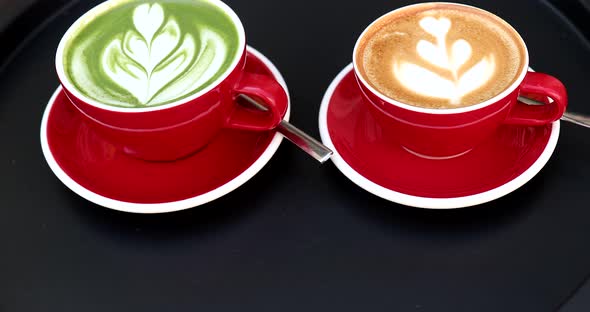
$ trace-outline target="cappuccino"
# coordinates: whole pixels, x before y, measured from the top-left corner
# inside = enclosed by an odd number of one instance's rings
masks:
[[[399,102],[423,108],[449,109],[468,106],[480,103],[495,97],[508,88],[515,82],[526,63],[526,48],[518,33],[503,20],[490,13],[468,6],[446,3],[429,3],[410,6],[393,12],[381,18],[371,25],[360,38],[355,51],[355,65],[360,74],[371,86],[384,95]]]

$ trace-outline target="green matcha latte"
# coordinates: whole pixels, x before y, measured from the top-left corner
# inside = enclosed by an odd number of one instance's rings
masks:
[[[63,50],[63,63],[65,74],[77,90],[85,96],[98,102],[112,106],[136,108],[151,107],[171,103],[196,93],[210,85],[226,72],[241,52],[239,31],[231,17],[219,7],[206,0],[125,0],[111,2],[111,6],[99,13],[84,16],[79,25],[68,37]]]

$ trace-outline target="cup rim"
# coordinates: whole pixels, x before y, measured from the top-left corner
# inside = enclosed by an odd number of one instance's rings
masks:
[[[79,99],[90,105],[104,110],[127,113],[137,113],[163,110],[182,105],[194,100],[216,88],[220,84],[234,71],[245,53],[246,45],[245,31],[242,22],[234,11],[226,4],[220,0],[201,0],[209,3],[219,8],[230,17],[238,32],[238,47],[234,58],[225,72],[208,86],[196,93],[173,102],[152,107],[131,108],[108,105],[84,95],[75,87],[64,71],[63,56],[66,44],[72,35],[79,30],[82,25],[86,20],[104,12],[113,7],[133,0],[108,0],[92,8],[77,19],[67,30],[61,38],[56,52],[55,61],[55,65],[58,77],[64,89]]]
[[[353,49],[352,62],[355,75],[360,83],[372,93],[383,101],[407,110],[423,113],[439,115],[455,114],[464,113],[481,109],[495,103],[511,94],[522,82],[528,70],[529,56],[528,50],[524,41],[518,32],[506,21],[493,13],[477,7],[460,3],[448,2],[424,2],[401,7],[382,15],[368,25],[357,39]],[[499,94],[485,101],[464,107],[439,109],[435,108],[425,108],[407,104],[391,98],[385,95],[370,85],[359,71],[357,63],[357,54],[361,40],[374,25],[393,14],[399,13],[399,11],[408,9],[419,6],[433,5],[434,4],[440,4],[470,8],[490,15],[498,20],[502,24],[515,34],[517,39],[520,43],[524,51],[524,58],[522,67],[517,77],[511,85]]]

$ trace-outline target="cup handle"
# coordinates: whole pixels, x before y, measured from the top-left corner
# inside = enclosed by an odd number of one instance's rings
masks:
[[[287,96],[282,86],[273,78],[263,75],[254,73],[244,72],[240,80],[233,90],[234,109],[226,123],[226,127],[236,129],[254,131],[261,131],[274,129],[279,124],[286,109],[287,103]],[[254,108],[246,107],[237,103],[237,98],[240,94],[244,94],[262,101],[268,109],[268,111],[262,111]]]
[[[528,72],[520,86],[520,94],[534,99],[546,105],[529,105],[518,101],[512,108],[505,122],[507,124],[529,125],[532,126],[544,125],[559,119],[565,111],[567,106],[567,93],[563,84],[556,78],[546,74],[534,72]],[[553,101],[547,101],[548,96]]]

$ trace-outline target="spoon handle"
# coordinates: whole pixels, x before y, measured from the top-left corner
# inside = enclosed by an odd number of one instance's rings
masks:
[[[321,163],[323,163],[329,159],[333,153],[333,151],[315,139],[293,125],[283,119],[275,129],[286,138],[308,154]],[[268,111],[268,107],[249,96],[244,94],[239,94],[238,98],[243,100],[252,106],[262,111]]]
[[[284,120],[278,125],[277,129],[282,135],[301,149],[317,160],[321,163],[323,163],[329,159],[334,152],[312,137],[308,135],[288,122]]]
[[[562,115],[561,120],[567,121],[582,126],[589,128],[590,128],[590,117],[588,116],[570,112],[564,112],[563,117]]]
[[[590,116],[586,116],[581,114],[569,112],[565,111],[560,119],[564,121],[570,122],[575,124],[589,128],[590,128]],[[543,105],[545,104],[536,100],[521,96],[520,97],[519,95],[518,100],[524,103],[531,105]]]

